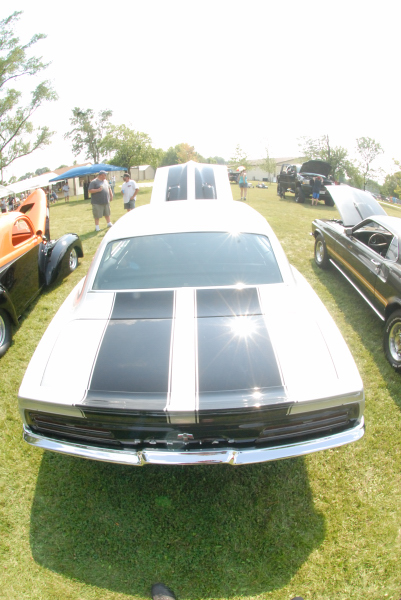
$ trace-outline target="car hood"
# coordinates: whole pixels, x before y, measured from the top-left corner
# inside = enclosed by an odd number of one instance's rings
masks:
[[[311,160],[302,164],[300,171],[300,173],[318,174],[326,177],[330,174],[331,170],[331,165],[325,161],[317,160]]]
[[[369,192],[357,189],[347,185],[334,185],[327,187],[327,191],[332,198],[341,216],[344,226],[348,227],[352,227],[369,217],[376,215],[388,215],[382,207]]]
[[[79,307],[74,307],[74,300],[60,311],[42,339],[29,366],[20,390],[20,397],[62,404],[71,406],[145,411],[154,410],[177,416],[181,413],[187,415],[209,410],[242,409],[248,407],[321,400],[361,393],[362,384],[353,359],[340,333],[322,303],[301,275],[294,270],[296,285],[277,284],[241,289],[198,289],[188,288],[165,291],[90,293]],[[74,378],[66,367],[70,356],[75,356]]]

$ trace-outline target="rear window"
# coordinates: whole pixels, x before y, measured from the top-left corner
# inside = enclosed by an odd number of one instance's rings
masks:
[[[114,290],[188,287],[210,287],[266,284],[282,282],[282,277],[269,240],[266,236],[246,233],[234,234],[223,232],[195,232],[145,236],[119,240],[109,243],[104,252],[93,286],[93,290]]]

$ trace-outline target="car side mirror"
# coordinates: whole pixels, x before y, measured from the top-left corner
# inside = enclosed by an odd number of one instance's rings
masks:
[[[347,227],[346,229],[345,227],[345,234],[347,237],[351,237],[353,231],[351,227]]]

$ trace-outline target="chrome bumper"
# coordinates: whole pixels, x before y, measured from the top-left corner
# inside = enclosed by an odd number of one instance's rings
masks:
[[[35,434],[24,424],[23,437],[26,442],[34,446],[47,450],[94,460],[137,466],[142,466],[147,464],[170,465],[186,465],[219,464],[241,465],[264,462],[294,457],[341,446],[358,440],[364,436],[364,421],[363,416],[361,422],[353,429],[340,433],[314,440],[268,448],[253,448],[242,450],[231,449],[207,451],[173,451],[147,450],[143,451],[123,450],[116,450],[58,441]]]

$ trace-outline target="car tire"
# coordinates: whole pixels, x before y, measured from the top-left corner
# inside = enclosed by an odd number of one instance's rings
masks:
[[[332,198],[325,198],[325,200],[324,201],[326,206],[332,207],[334,206],[334,202]]]
[[[314,256],[315,262],[319,267],[323,269],[327,269],[330,264],[326,244],[322,235],[321,234],[317,234],[315,241]]]
[[[10,347],[11,343],[12,336],[11,323],[10,319],[8,315],[5,311],[0,309],[0,357],[4,355]]]
[[[78,255],[77,251],[75,247],[72,247],[68,255],[68,272],[70,273],[74,271],[77,268],[78,264]]]
[[[387,359],[391,365],[396,371],[401,372],[401,310],[395,310],[389,317],[386,322],[383,341],[384,351]]]
[[[295,191],[295,202],[300,203],[304,203],[305,201],[305,196],[302,190],[298,187]]]

